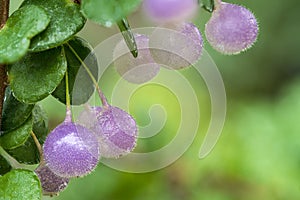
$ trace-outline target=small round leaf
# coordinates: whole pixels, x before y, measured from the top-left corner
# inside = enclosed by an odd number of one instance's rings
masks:
[[[0,199],[7,200],[41,200],[41,187],[40,182],[37,176],[34,172],[26,170],[16,169],[18,170],[13,170],[1,177],[0,178]]]
[[[37,164],[40,162],[40,157],[39,152],[33,139],[30,135],[25,142],[25,143],[18,147],[10,150],[7,150],[7,153],[14,157],[19,163],[30,164],[28,165]]]
[[[24,124],[15,130],[11,131],[0,137],[0,145],[5,149],[13,149],[20,146],[25,143],[28,138],[29,137],[32,130],[32,117],[30,117]]]
[[[20,146],[16,148],[8,150],[7,151],[11,156],[15,158],[18,162],[26,164],[38,164],[40,161],[40,156],[39,151],[35,143],[35,142],[31,136],[29,136],[26,142]],[[35,105],[34,109],[32,110],[33,130],[33,131],[39,142],[42,145],[44,142],[48,133],[48,119],[44,110],[39,105]]]
[[[30,43],[30,39],[42,31],[49,25],[50,19],[42,8],[35,6],[25,6],[15,11],[9,18],[6,24],[0,31],[0,63],[4,63],[9,64],[15,62],[21,58],[25,55],[29,47]]]
[[[62,44],[68,40],[74,35],[82,29],[86,21],[86,20],[80,11],[80,6],[72,1],[68,0],[25,0],[21,6],[28,5],[34,5],[41,6],[51,18],[51,22],[45,31],[33,38],[30,45],[30,49],[33,51],[41,51],[56,47]]]
[[[4,135],[5,133],[15,129],[22,125],[29,117],[31,113],[34,106],[33,104],[26,104],[19,101],[14,97],[9,87],[6,88],[4,104],[2,114],[2,120],[0,136],[2,132]]]
[[[58,47],[50,50],[37,53],[29,53],[22,59],[16,63],[10,66],[8,70],[9,76],[10,85],[14,95],[18,100],[27,103],[35,103],[43,99],[53,92],[59,84],[63,78],[65,74],[67,66],[67,62],[62,48]]]

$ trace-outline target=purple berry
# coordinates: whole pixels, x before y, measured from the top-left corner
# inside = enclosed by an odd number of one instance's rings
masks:
[[[166,28],[158,28],[154,31],[150,37],[149,45],[151,54],[153,58],[158,64],[162,64],[162,66],[171,69],[181,69],[189,66],[196,63],[201,56],[203,47],[203,42],[202,37],[198,29],[194,24],[190,23],[182,23],[170,25]]]
[[[49,169],[59,176],[68,178],[82,176],[86,175],[92,171],[96,166],[99,160],[99,146],[97,138],[94,134],[86,128],[80,125],[75,124],[71,122],[64,122],[55,128],[47,137],[43,147],[44,151],[45,162]]]
[[[133,150],[136,145],[137,135],[137,128],[136,123],[132,116],[120,109],[112,106],[106,107],[92,107],[88,110],[82,112],[78,119],[79,123],[84,124],[89,128],[94,131],[97,136],[99,140],[100,152],[101,156],[107,158],[117,158],[125,155],[129,153]],[[90,120],[93,118],[94,120]]]
[[[60,192],[64,190],[67,186],[69,182],[69,180],[70,179],[61,177],[52,172],[48,167],[44,165],[40,165],[35,171],[35,172],[38,176],[40,180],[43,192],[43,195],[49,195],[51,196],[56,195]]]
[[[129,51],[128,48],[123,40],[118,43],[114,51],[114,65],[117,71],[123,78],[129,82],[138,84],[146,82],[150,80],[156,76],[160,70],[160,66],[155,63],[150,53],[148,45],[149,39],[146,35],[135,34],[135,39],[137,44],[138,50],[138,54],[137,58],[134,58]]]
[[[198,6],[198,0],[144,0],[143,6],[145,11],[149,17],[156,21],[162,22],[183,21],[194,14]]]
[[[206,25],[205,32],[208,41],[214,49],[224,54],[237,54],[251,47],[256,40],[258,33],[258,27],[256,19],[252,12],[245,8],[241,6],[222,2],[218,6],[214,12],[213,12],[212,16]]]

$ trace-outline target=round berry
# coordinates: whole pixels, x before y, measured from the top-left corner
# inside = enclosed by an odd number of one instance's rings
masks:
[[[50,169],[52,171],[59,176],[68,178],[82,176],[86,175],[92,171],[96,166],[99,160],[99,146],[97,138],[91,131],[84,127],[80,125],[75,124],[71,122],[64,122],[55,128],[47,137],[43,147],[44,151],[43,150],[46,164]]]
[[[146,35],[134,34],[137,45],[138,50],[138,54],[137,58],[134,58],[129,51],[126,45],[124,39],[117,44],[113,54],[114,58],[114,65],[117,71],[123,78],[129,82],[138,84],[146,82],[150,80],[156,76],[160,70],[160,66],[155,63],[150,53],[148,45],[149,39]]]
[[[69,180],[70,179],[61,177],[52,172],[47,166],[43,165],[40,165],[35,171],[35,172],[38,176],[40,180],[43,192],[43,195],[48,195],[53,196],[51,195],[56,195],[60,192],[64,190],[67,186],[69,182]]]
[[[149,44],[151,54],[156,63],[160,64],[164,67],[171,69],[181,69],[189,66],[196,63],[201,56],[203,47],[203,40],[201,35],[198,29],[194,24],[190,23],[180,23],[178,24],[170,24],[165,28],[158,28],[151,34]]]
[[[258,32],[258,25],[255,17],[252,12],[242,6],[221,2],[212,15],[212,16],[206,25],[205,30],[206,38],[213,48],[220,52],[224,54],[237,54],[251,47],[257,38]]]
[[[144,0],[143,6],[146,13],[149,17],[156,21],[161,22],[183,21],[192,16],[195,12],[198,6],[198,0]]]
[[[92,107],[88,110],[82,112],[78,119],[79,123],[84,124],[89,128],[94,131],[97,136],[99,140],[100,152],[101,156],[107,158],[117,158],[125,155],[129,153],[133,150],[136,145],[137,135],[137,128],[136,123],[132,116],[127,113],[119,108],[111,106],[106,107]],[[91,120],[91,118],[96,118],[95,120]]]

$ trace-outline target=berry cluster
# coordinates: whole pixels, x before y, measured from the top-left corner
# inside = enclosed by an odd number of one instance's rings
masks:
[[[185,68],[197,62],[202,53],[203,43],[202,37],[198,29],[194,24],[185,22],[179,22],[175,23],[167,23],[162,27],[158,27],[150,36],[139,34],[134,35],[136,41],[139,54],[135,59],[126,47],[124,39],[116,45],[114,52],[114,65],[118,73],[128,82],[140,84],[151,80],[159,73],[160,67],[177,70]]]
[[[76,123],[72,122],[67,114],[66,120],[52,131],[48,136],[46,140],[43,148],[46,166],[43,166],[36,171],[41,178],[44,190],[48,193],[55,193],[65,188],[69,178],[83,176],[89,173],[96,167],[100,157],[111,158],[117,158],[127,154],[133,150],[136,144],[137,136],[137,130],[136,123],[132,117],[124,111],[116,107],[109,105],[104,97],[103,107],[89,107],[80,114]],[[160,66],[176,70],[185,68],[195,63],[201,57],[203,45],[203,40],[198,28],[193,24],[185,21],[194,14],[198,4],[198,0],[189,0],[185,1],[179,0],[172,1],[162,0],[144,0],[144,10],[149,16],[157,22],[163,22],[164,24],[149,36],[140,34],[134,34],[134,36],[139,54],[135,59],[127,49],[125,41],[120,41],[115,48],[114,53],[114,65],[118,73],[125,79],[130,82],[139,84],[150,80],[158,74]],[[205,30],[206,38],[213,48],[224,54],[237,54],[249,48],[256,40],[258,29],[256,20],[252,13],[244,7],[219,1],[217,1],[211,18],[206,25]]]
[[[256,19],[252,12],[242,6],[223,2],[220,0],[214,0],[214,9],[211,17],[207,23],[205,29],[205,34],[208,41],[214,49],[224,54],[237,54],[251,47],[256,40],[258,32],[258,27]],[[167,23],[177,23],[181,21],[185,21],[190,16],[192,16],[197,6],[197,0],[188,0],[184,1],[178,0],[171,1],[165,0],[144,0],[144,10],[152,19]],[[194,27],[185,25],[184,29],[186,33],[189,32],[193,33]],[[193,39],[196,44],[197,42],[196,38],[190,35],[186,35]],[[198,44],[198,48],[203,48]]]
[[[194,24],[186,22],[190,17],[194,15],[198,4],[198,0],[175,0],[171,1],[167,0],[144,0],[143,7],[147,15],[161,26],[149,36],[143,35],[135,35],[139,54],[135,60],[126,49],[125,42],[121,41],[116,47],[114,54],[114,65],[121,76],[126,80],[133,83],[141,83],[149,81],[157,75],[159,70],[159,66],[177,70],[185,68],[197,62],[201,56],[203,47],[203,41],[202,36],[198,29]],[[245,7],[216,0],[212,15],[205,28],[205,34],[208,41],[213,48],[223,54],[237,54],[246,50],[251,47],[257,38],[258,32],[258,26],[255,16]]]
[[[44,193],[52,195],[58,193],[66,187],[70,178],[81,177],[86,175],[93,171],[97,165],[101,157],[108,158],[118,158],[131,152],[135,147],[138,133],[136,123],[132,116],[119,108],[109,105],[106,99],[98,87],[99,94],[101,98],[103,107],[88,107],[79,116],[76,123],[72,121],[71,112],[67,101],[67,109],[65,121],[57,126],[47,137],[43,147],[43,151],[45,166],[43,162],[36,171],[40,178]]]

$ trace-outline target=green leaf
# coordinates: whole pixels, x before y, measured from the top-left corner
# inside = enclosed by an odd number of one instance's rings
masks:
[[[207,11],[211,13],[214,11],[215,7],[215,5],[214,0],[202,0],[201,3],[201,7]]]
[[[37,164],[41,161],[40,160],[39,152],[32,137],[30,136],[29,136],[25,143],[18,147],[10,150],[7,150],[7,153],[11,155],[13,157],[20,163],[29,164]]]
[[[138,56],[138,50],[136,42],[134,36],[132,32],[128,21],[126,17],[121,20],[117,22],[117,24],[121,32],[128,47],[132,54],[135,58]]]
[[[32,130],[32,117],[30,117],[24,124],[15,130],[11,131],[0,137],[0,145],[5,149],[13,149],[20,146],[25,143],[29,136]]]
[[[68,0],[25,0],[21,6],[28,5],[36,5],[40,6],[45,9],[48,15],[51,16],[51,21],[49,25],[45,31],[33,38],[30,45],[30,49],[33,51],[41,51],[56,47],[64,43],[68,40],[74,35],[82,29],[86,21],[86,20],[83,16],[80,11],[80,6],[72,1]]]
[[[49,131],[48,124],[48,120],[47,113],[43,110],[41,106],[37,105],[36,104],[32,112],[33,122],[33,131],[39,141],[40,144],[42,145],[44,142]]]
[[[38,164],[40,161],[40,156],[39,151],[32,137],[30,136],[29,136],[26,142],[22,145],[16,148],[7,151],[11,156],[15,158],[18,162],[26,164]],[[33,131],[39,142],[42,145],[44,142],[48,133],[48,119],[45,112],[39,105],[35,105],[35,106],[32,112],[33,124]]]
[[[5,174],[11,170],[11,166],[10,165],[6,160],[5,158],[0,155],[0,176]]]
[[[100,24],[108,27],[117,22],[128,15],[136,9],[141,2],[143,0],[108,0],[110,1],[104,0],[82,0],[81,4],[81,8],[85,16],[90,19]]]
[[[0,31],[0,63],[5,63],[7,64],[15,62],[21,58],[25,55],[29,47],[31,38],[36,35],[42,31],[46,28],[50,21],[49,17],[47,15],[44,10],[36,6],[26,6],[19,9],[14,12],[9,18],[6,24]]]
[[[35,103],[43,99],[53,92],[59,84],[63,78],[65,74],[67,66],[67,62],[62,47],[58,47],[50,50],[37,53],[29,53],[22,59],[16,63],[10,66],[8,70],[9,76],[10,85],[15,97],[20,101],[27,103]]]
[[[42,195],[40,182],[37,176],[34,172],[26,170],[16,169],[18,170],[13,170],[1,177],[0,178],[0,200],[41,200]]]
[[[90,70],[97,81],[98,75],[98,66],[97,59],[95,54],[91,53],[93,49],[86,41],[78,37],[73,37],[75,38],[67,42],[69,43],[65,45],[64,44],[65,52],[68,64],[68,75],[70,95],[72,105],[79,105],[85,103],[90,98],[94,91],[94,86],[92,81],[90,77],[83,66],[82,67],[81,61],[83,61]],[[61,102],[66,103],[66,90],[65,77],[60,84],[56,89],[52,95],[60,100]],[[71,51],[74,50],[75,52]],[[80,59],[79,61],[78,56]]]
[[[33,104],[26,104],[19,101],[14,97],[10,89],[11,88],[7,86],[5,94],[5,98],[2,115],[2,123],[0,136],[2,131],[5,135],[5,133],[15,129],[22,125],[29,117],[31,113],[34,106]]]

